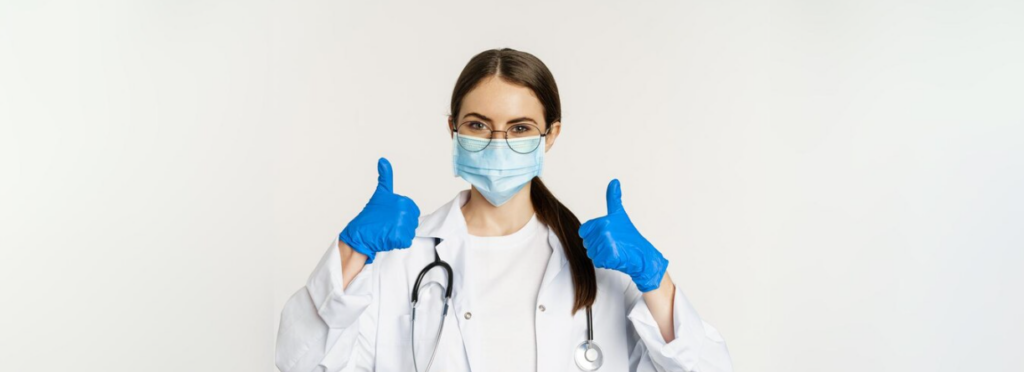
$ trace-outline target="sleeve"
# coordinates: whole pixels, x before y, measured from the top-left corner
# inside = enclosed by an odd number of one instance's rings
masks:
[[[331,372],[343,370],[368,371],[373,369],[374,343],[376,328],[376,306],[374,265],[365,265],[344,290],[342,283],[343,274],[337,236],[310,276],[304,288],[297,291],[286,303],[282,311],[276,345],[275,362],[278,369],[283,372]]]
[[[686,371],[691,372],[729,372],[733,370],[730,354],[723,338],[713,326],[702,320],[677,285],[673,303],[673,319],[675,339],[666,343],[655,320],[642,295],[633,282],[629,279],[626,288],[626,313],[632,329],[630,340],[636,342],[631,346],[630,359],[630,371],[646,372]]]

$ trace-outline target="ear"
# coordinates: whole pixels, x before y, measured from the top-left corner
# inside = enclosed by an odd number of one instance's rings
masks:
[[[455,127],[453,118],[450,114],[448,117],[447,123],[447,127],[450,133],[450,138],[453,138],[454,134],[454,127]]]
[[[560,132],[561,125],[559,120],[551,123],[549,132],[545,138],[545,142],[546,144],[545,149],[546,153],[554,144]]]

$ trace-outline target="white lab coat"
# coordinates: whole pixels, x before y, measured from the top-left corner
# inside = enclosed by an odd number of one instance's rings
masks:
[[[483,330],[477,325],[486,314],[474,313],[474,299],[459,293],[473,293],[473,283],[462,280],[471,269],[457,253],[468,231],[460,207],[468,200],[470,190],[463,190],[451,201],[429,215],[421,216],[411,248],[378,253],[373,263],[365,266],[346,288],[342,289],[342,270],[336,237],[302,289],[298,290],[286,303],[281,316],[276,348],[276,366],[285,372],[336,371],[413,371],[410,336],[410,293],[417,276],[423,267],[434,260],[434,236],[443,239],[436,248],[440,257],[451,265],[455,273],[452,304],[447,316],[432,371],[486,371],[487,361],[481,359],[480,347]],[[674,302],[675,340],[666,343],[640,292],[628,276],[613,270],[597,269],[598,294],[593,306],[594,340],[603,352],[604,363],[599,372],[628,371],[732,371],[731,359],[725,343],[717,330],[702,320],[677,285]],[[579,371],[573,359],[575,347],[586,339],[586,310],[571,314],[574,296],[571,273],[560,242],[554,232],[549,232],[549,242],[553,249],[539,290],[536,323],[538,372]],[[434,269],[424,278],[416,318],[416,344],[419,369],[424,369],[434,342],[440,318],[445,280],[444,270]]]

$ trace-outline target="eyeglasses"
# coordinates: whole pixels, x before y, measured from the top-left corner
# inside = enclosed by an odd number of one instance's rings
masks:
[[[506,144],[516,153],[527,154],[536,150],[539,146],[542,138],[546,136],[550,128],[543,132],[536,125],[525,123],[512,124],[506,131],[494,131],[487,124],[476,121],[462,123],[455,129],[460,147],[468,151],[475,152],[481,151],[491,143],[494,133],[503,133]]]

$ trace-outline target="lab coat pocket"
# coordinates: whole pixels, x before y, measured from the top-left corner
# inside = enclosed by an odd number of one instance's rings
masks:
[[[411,312],[392,315],[386,333],[378,339],[378,344],[386,347],[388,351],[387,356],[379,356],[377,363],[378,371],[413,371],[413,348],[415,343],[415,361],[420,370],[426,368],[436,343],[438,348],[431,371],[451,370],[450,355],[453,345],[463,348],[457,322],[454,316],[454,310],[449,309],[444,325],[443,334],[439,343],[437,338],[443,309],[443,287],[433,280],[423,284],[419,293],[415,321],[413,321]]]
[[[393,363],[400,363],[401,370],[412,370],[413,359],[420,370],[426,368],[437,339],[437,328],[439,324],[440,312],[424,311],[424,309],[417,309],[415,324],[411,314],[400,315],[399,323],[400,336],[396,337],[394,346],[397,353],[393,358],[402,360]],[[442,358],[444,344],[440,347],[434,359]],[[434,361],[435,366],[430,369],[434,370],[439,361]],[[415,360],[412,353],[415,348]]]
[[[413,371],[411,352],[410,322],[411,318],[411,314],[401,314],[392,317],[390,320],[385,332],[382,327],[382,332],[378,336],[378,351],[376,355],[376,371]]]
[[[416,364],[420,370],[424,370],[430,362],[435,346],[437,350],[433,358],[433,363],[430,368],[431,371],[452,371],[469,370],[468,361],[463,340],[455,314],[455,311],[450,308],[444,319],[443,329],[441,327],[442,305],[434,304],[429,310],[421,306],[417,310],[415,324],[415,338]],[[408,325],[404,329],[411,332],[411,314],[402,315],[402,321]],[[412,345],[407,343],[404,355],[411,359],[412,351]],[[412,339],[407,336],[406,340]]]

